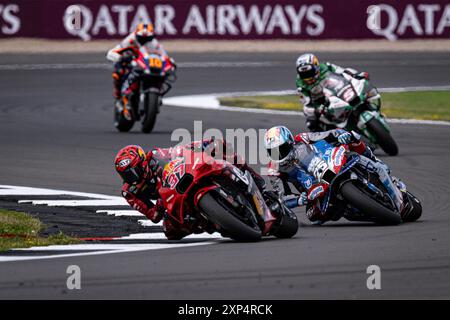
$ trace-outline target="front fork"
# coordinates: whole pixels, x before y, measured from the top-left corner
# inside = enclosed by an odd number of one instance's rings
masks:
[[[251,196],[255,206],[257,210],[258,215],[261,217],[264,222],[264,226],[263,235],[267,235],[270,231],[274,223],[277,219],[272,213],[267,205],[263,196],[261,192],[257,186],[254,180],[249,171],[246,171],[244,174],[248,182],[248,186],[247,193]],[[236,169],[240,171],[237,167]]]
[[[148,88],[144,90],[144,89],[141,84],[141,90],[139,96],[139,108],[138,108],[140,116],[143,116],[145,112],[145,104],[144,106],[146,96],[150,94],[151,93],[156,93],[158,97],[157,109],[157,113],[161,112],[160,111],[160,107],[162,104],[162,96],[159,89],[155,87]]]
[[[357,125],[358,129],[368,138],[369,138],[370,142],[377,144],[378,142],[375,136],[368,130],[367,125],[368,122],[375,118],[388,132],[390,132],[390,128],[383,114],[378,110],[374,110],[368,111],[367,110],[360,113]]]

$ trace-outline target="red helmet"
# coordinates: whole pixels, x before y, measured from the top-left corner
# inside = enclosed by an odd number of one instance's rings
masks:
[[[115,158],[115,166],[116,170],[123,180],[125,182],[129,184],[136,184],[144,179],[146,175],[146,167],[145,163],[147,159],[147,157],[142,147],[135,145],[128,145],[120,150],[117,154]]]

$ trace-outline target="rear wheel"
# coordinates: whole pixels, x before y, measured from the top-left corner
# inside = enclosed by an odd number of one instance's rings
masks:
[[[373,199],[368,195],[362,192],[358,187],[354,185],[352,181],[348,181],[343,184],[341,188],[341,192],[343,197],[352,205],[359,210],[370,217],[376,222],[385,225],[396,225],[400,224],[402,220],[400,214],[397,213],[385,207],[378,202]]]
[[[146,133],[150,133],[153,129],[155,124],[158,111],[159,103],[159,95],[155,93],[146,93],[144,97],[144,117],[142,121],[142,132]]]
[[[253,227],[245,223],[235,216],[234,209],[226,206],[225,202],[220,202],[208,191],[200,200],[198,205],[204,215],[212,222],[220,226],[223,230],[225,234],[236,241],[251,242],[260,241],[262,234],[261,230],[257,226]]]
[[[379,145],[385,152],[391,156],[394,156],[398,154],[398,147],[395,141],[392,137],[388,130],[386,130],[376,118],[372,118],[367,124],[367,128],[375,137],[376,141]]]
[[[115,106],[114,111],[114,124],[118,131],[122,132],[126,132],[130,131],[134,124],[134,120],[127,120],[123,114],[123,111],[118,108],[118,106]]]

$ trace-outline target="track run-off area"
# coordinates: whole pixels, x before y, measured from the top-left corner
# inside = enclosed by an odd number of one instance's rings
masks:
[[[400,149],[399,157],[387,157],[380,151],[376,152],[421,200],[425,210],[419,222],[392,227],[381,227],[363,223],[335,222],[318,227],[308,225],[302,208],[296,211],[303,224],[295,238],[286,240],[268,239],[258,243],[235,243],[211,234],[174,242],[162,239],[160,226],[146,223],[143,218],[128,208],[120,197],[120,180],[114,170],[113,159],[118,149],[127,144],[139,144],[146,148],[174,145],[170,135],[176,129],[183,128],[193,131],[194,121],[202,121],[203,128],[234,129],[263,129],[282,123],[295,132],[305,130],[304,119],[298,115],[233,112],[226,110],[163,106],[153,133],[146,135],[139,132],[138,125],[128,134],[116,133],[112,121],[111,75],[103,56],[98,54],[68,55],[0,55],[0,62],[0,120],[0,144],[2,148],[0,180],[0,207],[14,208],[45,217],[56,215],[54,228],[72,223],[72,230],[81,230],[79,237],[96,237],[113,240],[89,242],[85,248],[54,248],[45,252],[29,250],[18,259],[16,254],[0,254],[0,298],[96,298],[263,299],[338,298],[450,298],[450,248],[448,190],[448,125],[417,123],[392,123],[392,131]],[[296,54],[238,54],[179,54],[173,55],[179,64],[178,79],[168,97],[237,92],[294,90]],[[373,83],[380,88],[432,86],[449,86],[450,59],[446,53],[354,53],[322,53],[319,59],[369,72]],[[68,265],[78,265],[82,271],[82,290],[68,291],[66,287]],[[382,277],[382,290],[368,290],[366,285],[368,265],[380,265]]]

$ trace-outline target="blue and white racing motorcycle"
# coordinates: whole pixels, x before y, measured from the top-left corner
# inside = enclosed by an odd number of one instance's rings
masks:
[[[325,187],[326,193],[319,198],[322,213],[330,213],[333,217],[333,221],[343,217],[351,221],[370,221],[385,225],[395,225],[405,221],[415,221],[421,216],[422,210],[421,203],[414,195],[407,191],[404,183],[390,175],[389,170],[384,164],[375,162],[366,157],[350,151],[347,145],[333,145],[323,140],[310,145],[304,144],[303,146],[307,155],[300,164],[304,168],[316,178],[318,182]]]

